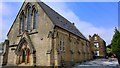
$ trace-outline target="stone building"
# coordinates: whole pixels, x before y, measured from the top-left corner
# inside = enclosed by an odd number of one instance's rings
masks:
[[[106,42],[97,34],[95,34],[91,37],[90,35],[89,38],[92,52],[95,57],[97,57],[101,58],[106,56]]]
[[[37,2],[29,2],[25,1],[22,6],[18,14],[9,31],[7,35],[8,39],[4,42],[3,61],[2,60],[3,65],[14,66],[59,66],[64,65],[68,66],[78,62],[82,62],[84,61],[91,60],[92,58],[92,53],[90,48],[90,44],[89,40],[85,38],[83,34],[76,28],[74,24],[70,22],[59,14],[44,3],[42,2],[38,2],[35,0]]]

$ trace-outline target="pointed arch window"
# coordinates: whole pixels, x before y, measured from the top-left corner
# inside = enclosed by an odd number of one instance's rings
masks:
[[[32,9],[31,6],[28,6],[27,11],[27,30],[31,30],[31,13]]]
[[[26,30],[29,32],[33,32],[35,31],[31,31],[35,29],[36,32],[37,25],[36,24],[37,16],[38,10],[37,12],[36,6],[29,3],[28,3],[25,8],[25,10],[22,10],[22,11],[20,15],[20,19],[19,30],[19,34],[21,34]]]
[[[23,32],[21,31],[22,29],[21,25],[22,27],[22,22],[20,18],[19,30],[19,34],[20,34]]]
[[[36,22],[37,18],[36,20],[37,16],[37,11],[35,9],[33,12],[34,16],[33,14],[33,29],[36,29]]]
[[[20,35],[25,29],[25,18],[24,13],[23,11],[20,17],[20,21],[19,30]]]
[[[25,29],[25,17],[23,15],[21,20],[22,28],[22,33]]]

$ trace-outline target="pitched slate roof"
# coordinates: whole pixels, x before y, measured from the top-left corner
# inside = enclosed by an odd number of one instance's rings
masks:
[[[86,40],[87,40],[85,36],[72,24],[74,23],[72,23],[59,14],[52,9],[44,3],[42,2],[38,2],[41,7],[46,13],[49,17],[55,26],[61,27],[62,28],[80,37]]]

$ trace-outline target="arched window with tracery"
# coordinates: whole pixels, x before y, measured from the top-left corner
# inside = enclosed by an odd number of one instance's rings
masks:
[[[28,31],[31,30],[31,15],[32,9],[31,5],[28,5],[27,8],[27,29]]]
[[[34,13],[33,18],[33,29],[36,29],[36,24],[37,12],[35,9],[34,11],[33,15]]]
[[[21,20],[22,22],[22,33],[25,29],[25,17],[23,15]]]
[[[19,31],[20,35],[25,29],[25,16],[23,10],[20,16],[20,22]]]
[[[33,30],[36,29],[36,25],[37,15],[37,10],[35,6],[34,4],[32,8],[33,20],[33,26],[32,24]]]
[[[37,16],[38,12],[35,5],[32,6],[32,4],[28,3],[25,8],[24,11],[23,9],[20,15],[20,21],[19,30],[19,34],[20,34],[26,30],[29,32],[33,31],[31,30],[36,30],[37,26],[36,21],[37,23]]]

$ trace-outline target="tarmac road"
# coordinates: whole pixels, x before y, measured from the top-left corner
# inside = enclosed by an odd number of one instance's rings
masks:
[[[90,61],[84,62],[80,64],[76,64],[74,68],[120,68],[120,67],[116,58],[111,58],[107,59],[98,59]]]

